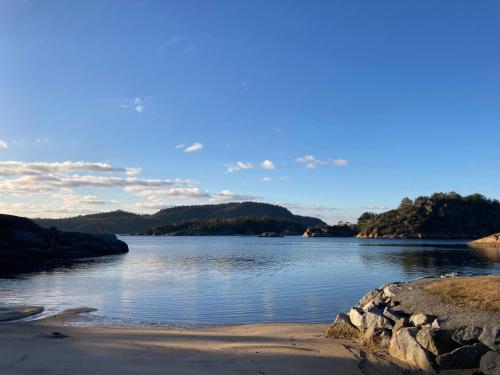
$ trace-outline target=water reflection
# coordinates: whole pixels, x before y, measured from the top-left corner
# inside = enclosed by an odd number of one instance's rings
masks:
[[[444,241],[392,241],[327,238],[315,239],[291,238],[215,237],[206,238],[144,237],[124,237],[130,248],[129,254],[84,260],[68,264],[53,264],[31,273],[0,278],[0,304],[19,303],[44,305],[50,314],[69,307],[88,306],[99,308],[98,312],[86,318],[90,323],[103,324],[148,324],[174,323],[178,325],[191,325],[263,322],[329,322],[339,312],[347,309],[367,290],[387,282],[431,274],[435,275],[455,271],[469,273],[500,273],[500,262],[497,252],[467,249],[462,243],[456,244]]]

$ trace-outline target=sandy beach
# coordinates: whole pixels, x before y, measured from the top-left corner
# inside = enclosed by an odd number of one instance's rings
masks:
[[[3,323],[0,327],[0,373],[6,375],[29,374],[178,374],[333,374],[401,374],[405,369],[383,354],[368,353],[352,342],[335,341],[323,337],[327,324],[259,324],[183,330],[165,329],[72,327],[60,324],[75,312],[55,317],[32,322],[18,323]]]

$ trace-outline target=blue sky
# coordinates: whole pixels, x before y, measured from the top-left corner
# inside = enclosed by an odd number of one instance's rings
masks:
[[[500,3],[493,1],[100,1],[0,1],[0,211],[29,216],[64,216],[122,208],[137,212],[152,212],[171,205],[250,200],[284,204],[294,212],[322,217],[331,222],[356,219],[363,210],[381,211],[397,206],[401,198],[452,190],[464,194],[477,192],[500,199],[499,153],[500,123]]]

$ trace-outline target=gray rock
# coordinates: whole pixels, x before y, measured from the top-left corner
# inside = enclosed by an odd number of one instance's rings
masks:
[[[491,349],[499,353],[500,353],[500,327],[496,326],[488,325],[483,330],[480,336],[479,337],[479,341],[486,345],[487,346]]]
[[[353,325],[359,329],[363,328],[363,323],[362,325],[364,311],[359,308],[355,307],[353,307],[349,312],[349,317],[350,321]]]
[[[370,301],[362,307],[362,310],[367,311],[371,310],[375,308],[377,309],[381,308],[385,305],[385,301],[380,297],[375,297],[374,299]]]
[[[368,311],[363,314],[362,319],[362,325],[363,329],[376,328],[380,328],[392,330],[393,324],[389,319],[378,313],[370,311]]]
[[[444,369],[466,369],[475,368],[479,367],[480,363],[481,357],[489,351],[488,347],[481,343],[475,343],[477,344],[463,346],[456,349],[449,353],[444,354],[437,357],[436,361],[439,366]]]
[[[389,319],[394,322],[396,322],[403,317],[403,316],[396,311],[391,308],[392,307],[386,307],[383,311],[383,315]]]
[[[433,354],[437,356],[450,352],[457,348],[458,346],[451,338],[453,332],[445,330],[425,327],[421,329],[416,336],[417,342],[425,349]]]
[[[398,283],[387,284],[383,289],[383,296],[386,297],[395,297],[400,288]]]
[[[348,315],[343,313],[338,314],[334,322],[330,326],[326,332],[325,336],[328,338],[341,339],[353,339],[359,337],[360,331],[353,325],[352,325]]]
[[[355,306],[356,307],[361,308],[371,301],[375,299],[377,297],[382,297],[382,291],[379,289],[373,289],[367,293],[359,300]]]
[[[480,364],[480,370],[482,374],[489,375],[500,375],[500,354],[493,351],[489,351],[481,357]]]
[[[481,327],[471,326],[463,326],[456,329],[452,336],[453,340],[462,345],[468,345],[473,343],[478,342],[483,330]]]
[[[420,327],[431,322],[432,320],[433,319],[429,316],[425,314],[419,313],[420,314],[415,314],[410,317],[410,323],[414,325],[416,327]]]
[[[395,332],[393,332],[389,347],[389,354],[393,357],[411,365],[415,366],[425,371],[433,372],[432,356],[429,352],[422,348],[415,338],[418,331],[417,328],[412,327],[410,328],[402,328]]]
[[[391,338],[391,331],[389,330],[377,327],[370,327],[363,332],[362,339],[362,343],[369,348],[373,350],[387,349],[389,347]]]
[[[393,334],[397,331],[402,328],[409,327],[409,320],[407,317],[403,317],[396,321],[394,326],[392,330]]]

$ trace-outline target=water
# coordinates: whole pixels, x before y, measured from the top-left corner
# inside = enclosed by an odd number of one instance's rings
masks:
[[[420,276],[435,275],[456,271],[465,274],[500,274],[500,255],[498,251],[482,251],[466,249],[461,241],[374,240],[347,238],[323,238],[319,239],[295,237],[274,238],[234,237],[137,237],[127,236],[121,238],[129,244],[130,252],[124,255],[84,260],[59,268],[11,277],[0,276],[0,304],[24,304],[45,305],[48,315],[69,308],[84,306],[95,307],[99,311],[75,320],[74,324],[191,326],[264,322],[330,322],[338,312],[344,311],[354,304],[365,292],[386,282],[412,279]]]

